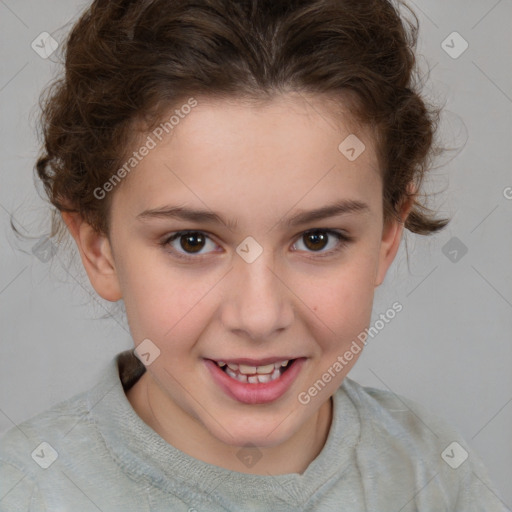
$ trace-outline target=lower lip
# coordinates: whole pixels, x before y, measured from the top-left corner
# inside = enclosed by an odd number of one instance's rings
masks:
[[[305,361],[305,358],[300,358],[295,360],[279,378],[271,382],[250,384],[251,383],[243,383],[234,379],[229,376],[212,360],[205,359],[205,363],[211,373],[214,380],[225,393],[232,398],[240,402],[248,404],[259,404],[268,403],[276,400],[282,396],[291,386],[300,372]]]

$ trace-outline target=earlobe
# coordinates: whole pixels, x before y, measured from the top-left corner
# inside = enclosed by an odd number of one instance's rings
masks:
[[[110,243],[107,236],[94,230],[93,227],[83,220],[78,213],[62,212],[61,215],[64,221],[75,241],[79,250],[81,259],[90,281],[93,287],[101,297],[112,302],[116,302],[122,298],[121,290]]]

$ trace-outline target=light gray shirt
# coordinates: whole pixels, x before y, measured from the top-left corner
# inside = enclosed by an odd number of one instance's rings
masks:
[[[96,386],[61,403],[11,429],[0,441],[0,512],[162,512],[166,511],[205,512],[234,511],[238,512],[357,511],[388,512],[504,512],[508,510],[489,480],[486,469],[456,430],[415,403],[391,392],[362,386],[347,377],[333,396],[333,419],[327,440],[321,452],[302,474],[256,475],[232,471],[197,460],[167,443],[137,415],[124,394],[146,369],[131,351],[124,351],[110,362]],[[257,464],[257,450],[247,448],[248,452],[247,464]]]

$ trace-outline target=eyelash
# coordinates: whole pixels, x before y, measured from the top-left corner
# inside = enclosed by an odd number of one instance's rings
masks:
[[[296,239],[298,242],[304,235],[319,232],[334,236],[339,242],[336,248],[321,253],[317,253],[313,258],[322,258],[331,256],[340,251],[354,239],[343,232],[330,229],[315,228],[302,232]],[[204,231],[192,230],[187,230],[173,233],[160,242],[160,244],[166,251],[170,252],[179,259],[189,261],[200,261],[208,255],[191,256],[186,256],[182,253],[173,249],[169,249],[169,244],[184,235],[196,233],[199,233],[211,240],[210,236]],[[309,251],[314,254],[314,251]]]

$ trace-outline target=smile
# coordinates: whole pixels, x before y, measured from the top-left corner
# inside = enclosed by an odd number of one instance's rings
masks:
[[[271,402],[281,397],[290,388],[300,372],[307,358],[285,359],[258,365],[219,361],[205,359],[204,361],[214,381],[221,390],[230,397],[240,402],[248,404],[259,404]]]
[[[284,361],[272,363],[261,366],[252,366],[234,363],[227,363],[220,361],[216,362],[219,367],[228,375],[232,378],[244,383],[254,384],[271,382],[279,378],[286,369],[294,360],[284,360]]]

